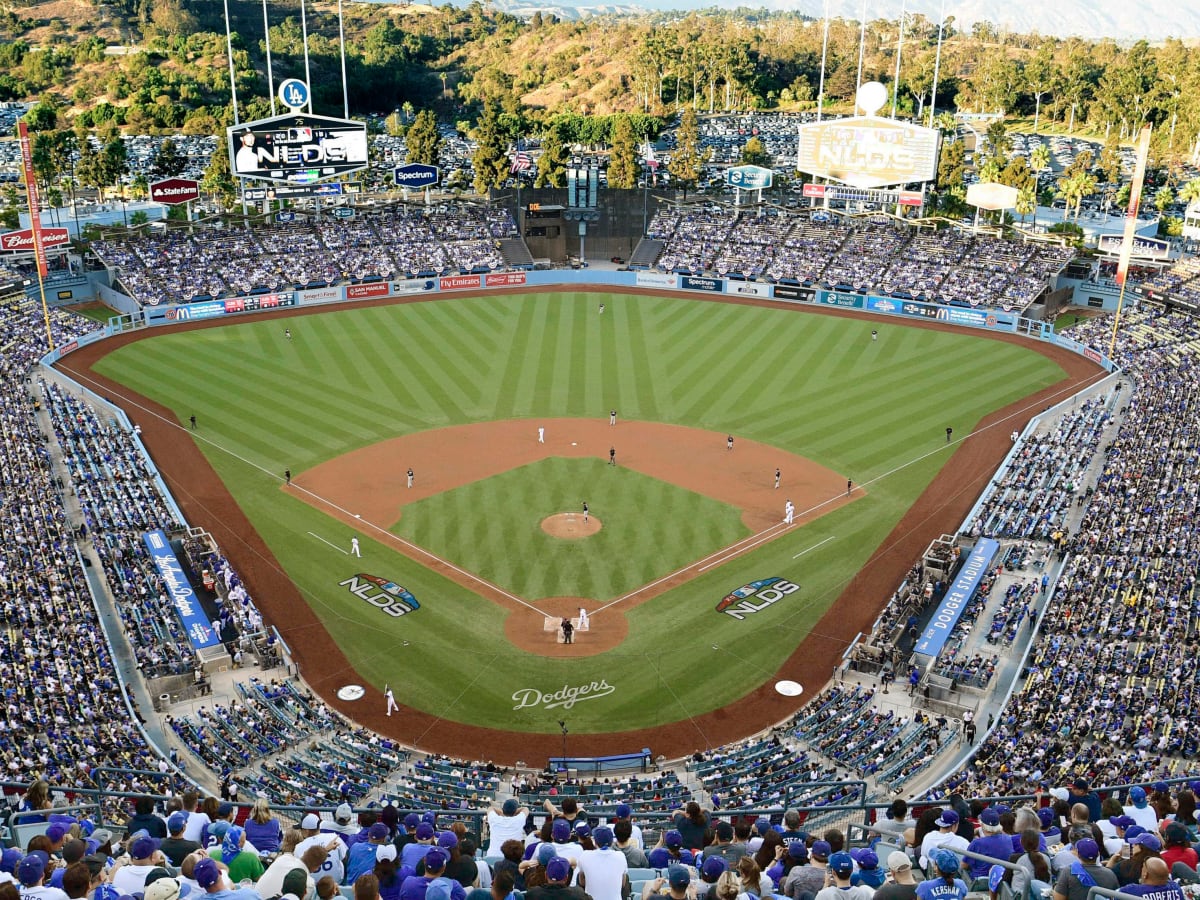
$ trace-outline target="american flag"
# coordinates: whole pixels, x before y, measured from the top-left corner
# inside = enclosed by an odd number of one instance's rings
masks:
[[[518,150],[514,155],[510,172],[515,173],[522,172],[531,169],[534,165],[531,157],[523,151]]]

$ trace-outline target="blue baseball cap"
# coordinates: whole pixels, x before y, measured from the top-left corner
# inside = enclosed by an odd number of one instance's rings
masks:
[[[939,828],[957,826],[959,822],[959,814],[952,810],[948,809],[942,811],[939,817],[934,824]]]
[[[614,840],[614,834],[612,830],[606,826],[598,826],[592,834],[593,840],[598,847],[610,847]]]
[[[186,826],[188,815],[181,811],[177,811],[168,818],[167,825],[170,833],[177,833],[183,830]]]
[[[677,830],[668,830],[664,836],[664,845],[669,848],[678,848],[682,846],[682,834]]]
[[[543,866],[547,865],[549,861],[556,857],[557,853],[553,844],[546,842],[539,844],[536,853],[538,863]]]
[[[938,871],[944,874],[952,874],[957,872],[960,867],[959,858],[951,851],[943,848],[936,850],[933,854],[933,861]]]
[[[632,814],[632,808],[628,803],[617,804],[615,813],[616,817],[621,819],[630,818]]]
[[[846,876],[852,873],[854,868],[854,860],[848,852],[840,851],[830,855],[827,866],[837,874]]]
[[[546,866],[546,875],[549,880],[554,882],[563,881],[569,878],[571,869],[570,861],[567,858],[556,856]]]
[[[1129,795],[1131,801],[1139,808],[1145,808],[1147,801],[1146,791],[1141,786],[1135,786],[1130,790]]]

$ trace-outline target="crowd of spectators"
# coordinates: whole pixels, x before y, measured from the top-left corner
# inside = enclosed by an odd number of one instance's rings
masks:
[[[483,272],[504,268],[505,261],[498,248],[502,240],[516,236],[516,227],[507,209],[478,207],[471,204],[446,204],[430,207],[395,204],[384,207],[363,209],[351,220],[323,218],[257,227],[238,225],[167,231],[117,240],[97,240],[91,245],[100,259],[113,270],[121,287],[139,303],[152,305],[258,292],[377,279],[425,277],[449,273]]]
[[[1037,299],[1074,255],[1072,250],[1051,244],[1024,243],[972,235],[953,229],[934,231],[917,229],[886,217],[848,225],[825,213],[767,208],[742,209],[710,203],[684,208],[659,208],[648,227],[647,237],[665,245],[654,267],[666,271],[689,274],[707,273],[828,287],[832,289],[876,293],[962,305],[1022,310]]]

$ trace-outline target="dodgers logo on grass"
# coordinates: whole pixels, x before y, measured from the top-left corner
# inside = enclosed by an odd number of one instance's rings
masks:
[[[800,589],[799,585],[785,580],[779,577],[771,577],[749,583],[727,594],[716,606],[716,611],[740,620],[751,614],[762,610]]]
[[[512,696],[515,704],[513,708],[514,711],[530,707],[539,706],[546,710],[559,708],[570,709],[578,702],[595,699],[610,695],[615,691],[615,687],[610,685],[602,678],[599,682],[593,681],[587,684],[574,686],[564,685],[556,691],[542,692],[535,688],[526,688],[515,691]]]
[[[346,587],[349,592],[392,617],[400,617],[420,609],[420,604],[413,595],[400,585],[386,578],[364,573],[358,573],[350,578],[339,582],[339,586]]]

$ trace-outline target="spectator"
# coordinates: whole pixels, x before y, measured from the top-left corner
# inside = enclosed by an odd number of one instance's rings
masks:
[[[900,851],[892,851],[887,857],[888,875],[888,882],[874,892],[873,900],[913,900],[916,896],[917,883],[913,877],[911,861],[907,855]]]
[[[1116,876],[1112,871],[1096,863],[1100,852],[1098,843],[1090,838],[1078,840],[1072,849],[1077,860],[1062,870],[1052,892],[1052,900],[1086,900],[1090,888],[1097,886],[1113,890],[1117,889],[1118,883]]]
[[[682,846],[690,850],[702,850],[709,842],[709,817],[695,801],[689,801],[683,810],[675,815],[672,820],[673,828],[678,831],[682,839]]]
[[[931,877],[917,885],[916,893],[920,900],[965,900],[967,893],[967,887],[963,880],[956,877],[960,869],[959,857],[952,851],[943,847],[934,850],[931,861],[934,871]]]
[[[1145,864],[1142,877],[1139,883],[1122,886],[1122,892],[1155,900],[1184,900],[1184,893],[1179,883],[1171,879],[1167,864],[1162,859],[1149,859]]]
[[[272,815],[268,801],[265,797],[257,797],[244,827],[247,840],[256,848],[260,855],[273,855],[279,851],[282,837],[282,828],[277,817]]]

